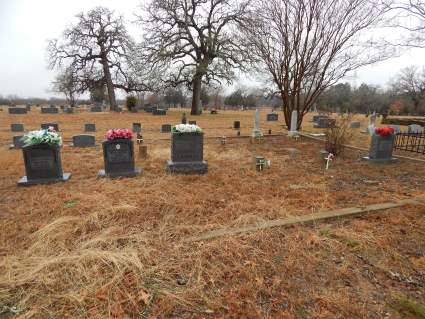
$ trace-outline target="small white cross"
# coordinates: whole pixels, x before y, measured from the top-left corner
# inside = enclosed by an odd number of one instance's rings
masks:
[[[325,157],[326,163],[326,170],[328,170],[330,161],[332,161],[334,157],[335,156],[331,153],[330,152],[326,158]]]

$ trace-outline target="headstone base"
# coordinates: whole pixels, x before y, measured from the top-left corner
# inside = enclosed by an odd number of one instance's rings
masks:
[[[141,169],[136,168],[134,171],[127,172],[123,172],[108,174],[106,174],[105,170],[100,170],[97,175],[99,177],[103,178],[107,177],[111,178],[128,177],[134,177],[139,175],[142,174],[143,170]]]
[[[299,133],[298,131],[288,131],[288,136],[291,137],[298,137]]]
[[[372,163],[381,164],[389,164],[396,163],[398,160],[399,159],[394,157],[387,159],[370,159],[369,156],[366,156],[361,159],[364,160],[368,161]]]
[[[206,161],[190,162],[174,162],[169,160],[168,162],[167,160],[167,172],[173,173],[184,174],[204,174],[208,172],[208,165]]]
[[[45,179],[39,179],[29,180],[28,181],[27,176],[23,176],[18,182],[18,186],[28,186],[40,184],[46,184],[51,183],[64,182],[68,181],[71,177],[71,173],[63,173],[63,175],[61,178]]]

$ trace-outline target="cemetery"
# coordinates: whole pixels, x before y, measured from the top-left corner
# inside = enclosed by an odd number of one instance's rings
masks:
[[[395,207],[355,218],[319,222],[311,226],[296,224],[289,228],[275,227],[205,240],[196,239],[221,230],[240,231],[250,227],[327,211],[369,206],[379,210],[381,204],[424,198],[425,155],[395,149],[390,157],[407,156],[417,160],[401,158],[390,164],[373,163],[362,159],[369,156],[379,158],[388,147],[373,148],[375,136],[360,133],[361,128],[351,128],[354,136],[344,153],[327,162],[320,155],[324,143],[308,136],[323,133],[326,129],[314,128],[313,113],[307,115],[295,140],[278,121],[268,121],[268,110],[250,111],[222,111],[214,116],[208,113],[196,117],[197,127],[203,132],[177,132],[184,110],[170,109],[163,118],[147,112],[93,113],[88,109],[71,114],[63,113],[47,115],[35,110],[19,119],[26,131],[38,130],[42,123],[57,123],[63,146],[44,149],[8,149],[14,134],[10,125],[16,122],[14,115],[0,114],[0,140],[3,145],[0,176],[2,192],[0,250],[6,256],[7,264],[0,264],[14,283],[8,288],[19,289],[25,285],[25,294],[35,303],[59,312],[58,303],[50,304],[43,296],[63,292],[81,294],[76,282],[84,282],[87,296],[93,296],[84,302],[83,311],[94,311],[117,299],[122,290],[129,294],[118,298],[128,314],[135,313],[149,305],[152,315],[164,312],[164,303],[174,305],[166,313],[183,317],[187,310],[185,304],[196,292],[201,314],[227,314],[228,310],[219,308],[218,301],[243,315],[259,310],[258,293],[273,296],[273,289],[303,290],[304,298],[318,298],[314,291],[320,290],[327,309],[335,309],[349,318],[353,313],[365,317],[371,312],[378,312],[390,300],[383,296],[377,299],[373,292],[377,285],[396,293],[404,293],[411,287],[421,290],[420,267],[422,260],[411,253],[422,249],[423,204]],[[139,128],[144,141],[139,145],[134,132],[131,138],[107,140],[108,130],[114,128]],[[242,311],[230,290],[216,297],[215,290],[230,287],[248,292],[249,307]],[[61,303],[73,313],[82,307],[81,303],[63,299]],[[302,308],[304,304],[295,292],[285,297],[288,302]],[[112,265],[102,269],[102,276],[92,276],[101,259]],[[370,120],[357,114],[354,119],[366,128]],[[86,123],[96,124],[96,130],[88,135],[84,133]],[[323,276],[334,282],[334,287],[322,286]],[[260,143],[251,143],[251,137],[262,133]],[[366,285],[358,297],[354,293],[355,286]],[[366,300],[368,308],[359,307],[361,300]],[[316,310],[317,317],[331,310]],[[276,306],[270,305],[270,311],[278,313]],[[35,278],[49,284],[33,283]],[[403,132],[408,132],[408,126],[400,126]],[[344,296],[334,299],[343,289]],[[68,254],[70,259],[59,261]],[[32,274],[28,269],[39,269]],[[116,272],[122,266],[125,272]]]

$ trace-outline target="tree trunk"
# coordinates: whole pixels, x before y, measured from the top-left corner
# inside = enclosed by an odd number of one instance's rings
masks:
[[[110,103],[110,110],[113,111],[118,111],[118,108],[115,95],[114,87],[107,59],[105,57],[103,60],[102,58],[102,63],[104,74],[105,79],[107,87],[109,101]]]
[[[192,102],[191,115],[198,115],[200,114],[201,102],[201,97],[202,79],[202,75],[195,75],[193,79],[193,82],[192,87],[193,91]]]

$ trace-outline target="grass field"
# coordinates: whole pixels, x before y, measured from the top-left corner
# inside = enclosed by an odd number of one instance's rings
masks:
[[[10,115],[0,112],[0,144],[3,149],[0,161],[0,318],[309,318],[424,318],[425,282],[425,206],[394,209],[362,217],[312,225],[270,230],[194,243],[185,242],[186,238],[222,227],[236,227],[279,218],[308,214],[322,210],[365,205],[425,195],[425,163],[402,159],[395,165],[378,166],[362,161],[363,151],[349,149],[332,163],[328,172],[318,154],[322,143],[305,138],[294,140],[287,138],[282,126],[282,112],[279,122],[265,122],[267,110],[261,111],[261,127],[266,134],[269,128],[275,136],[266,137],[261,144],[251,144],[247,138],[237,138],[232,121],[241,120],[241,135],[249,135],[252,128],[253,112],[222,111],[217,115],[206,114],[193,118],[205,131],[204,157],[209,163],[209,173],[202,176],[178,176],[165,173],[165,162],[170,156],[169,134],[159,133],[161,124],[177,124],[183,111],[172,109],[166,117],[143,113],[133,114],[88,113],[45,115],[34,109],[27,115]],[[11,140],[10,123],[23,123],[26,129],[38,129],[43,122],[58,122],[63,136],[62,162],[64,171],[73,173],[70,182],[21,188],[15,185],[24,170],[21,150],[7,150]],[[141,122],[149,158],[136,160],[136,166],[144,168],[143,176],[130,179],[99,179],[96,172],[104,167],[101,147],[82,149],[69,147],[72,135],[82,133],[84,123],[96,123],[96,135],[99,146],[106,129],[131,126],[133,122]],[[359,132],[366,128],[367,119],[358,115],[363,127],[355,132],[351,144],[368,148],[368,136]],[[262,172],[256,172],[253,162],[254,155],[262,155],[271,160],[271,168]],[[312,129],[310,114],[302,128],[306,131],[321,131]],[[215,137],[230,136],[225,146]],[[290,151],[297,148],[297,159],[291,159]]]

